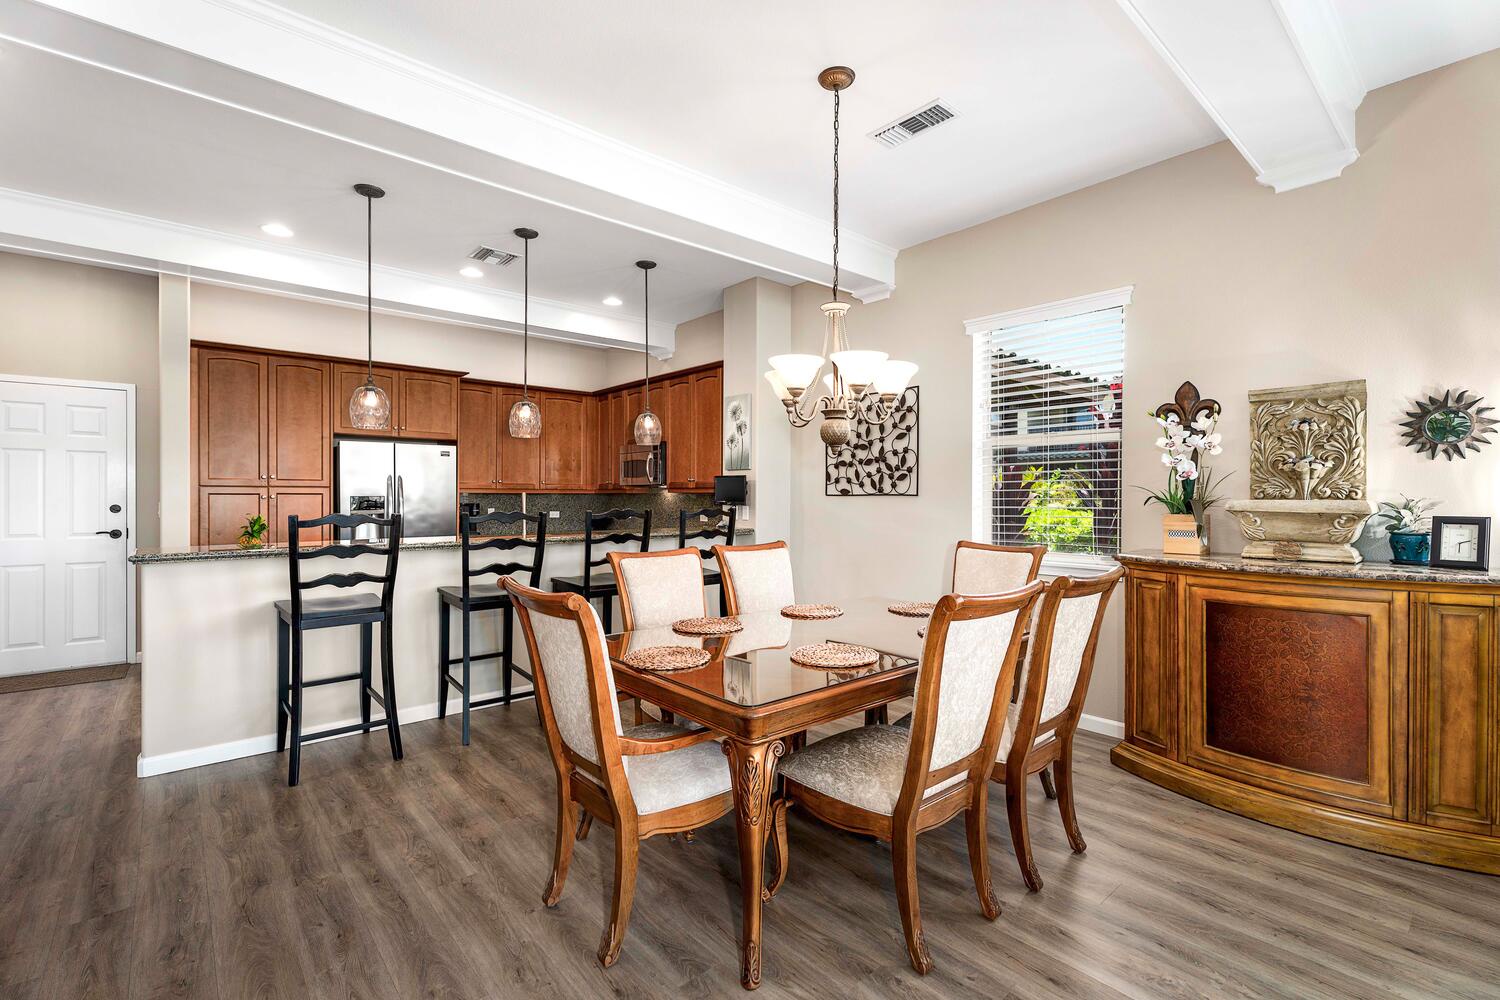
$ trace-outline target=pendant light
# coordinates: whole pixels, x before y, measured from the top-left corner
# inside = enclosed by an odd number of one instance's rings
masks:
[[[648,260],[638,260],[635,265],[643,271],[644,299],[643,320],[645,328],[645,377],[643,397],[643,410],[637,417],[634,424],[634,439],[637,445],[646,446],[654,446],[660,444],[662,437],[662,426],[659,417],[651,411],[650,404],[649,355],[649,272],[657,266],[655,261]]]
[[[372,212],[373,200],[384,197],[385,191],[379,187],[365,182],[354,185],[354,191],[367,200],[367,377],[365,383],[356,389],[350,400],[348,408],[351,425],[360,430],[388,430],[391,424],[391,405],[387,394],[374,383],[372,357],[373,321],[372,275],[373,265],[372,230]]]
[[[539,235],[536,230],[528,228],[516,228],[513,233],[524,241],[523,278],[523,398],[512,406],[508,419],[508,432],[515,439],[535,439],[541,437],[542,425],[540,408],[529,397],[529,264],[530,254],[529,243]]]
[[[914,363],[889,359],[885,352],[851,349],[845,322],[851,304],[839,300],[839,227],[840,223],[839,166],[840,93],[854,83],[855,71],[842,65],[825,68],[818,76],[819,86],[833,94],[833,124],[832,135],[833,223],[831,300],[823,305],[825,335],[822,355],[788,354],[769,357],[771,369],[764,374],[786,410],[789,421],[795,427],[805,427],[821,412],[820,438],[829,447],[841,447],[851,438],[851,421],[857,418],[871,425],[882,425],[894,417],[897,401],[918,369]],[[831,364],[831,372],[822,379],[827,392],[821,396],[815,387],[825,364]]]

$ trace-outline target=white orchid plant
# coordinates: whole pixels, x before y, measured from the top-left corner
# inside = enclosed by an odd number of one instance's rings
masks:
[[[1160,491],[1147,490],[1146,504],[1158,503],[1170,513],[1191,515],[1201,522],[1205,512],[1223,498],[1217,491],[1213,473],[1205,464],[1205,457],[1223,454],[1222,435],[1217,431],[1218,413],[1204,409],[1187,427],[1175,414],[1153,416],[1161,432],[1154,445],[1162,451],[1161,460],[1168,470],[1167,488]]]

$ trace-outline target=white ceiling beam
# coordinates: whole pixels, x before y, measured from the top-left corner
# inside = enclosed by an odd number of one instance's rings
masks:
[[[1118,0],[1122,9],[1251,166],[1258,181],[1279,193],[1336,177],[1359,157],[1355,136],[1355,112],[1366,93],[1330,0]]]
[[[795,280],[826,282],[831,275],[829,219],[801,212],[582,127],[493,91],[262,0],[167,0],[151,3],[122,3],[117,0],[0,0],[0,30],[26,42],[352,142],[359,142],[485,183],[757,266]],[[882,296],[894,287],[896,250],[846,229],[842,235],[840,265],[855,296]],[[265,80],[341,106],[311,108],[266,89]],[[192,62],[140,48],[140,38],[200,57]],[[89,31],[80,18],[114,31]],[[60,25],[55,11],[74,16]]]
[[[180,274],[199,280],[345,305],[364,305],[366,290],[366,263],[112,210],[0,188],[0,248],[134,271]],[[372,270],[375,306],[387,312],[520,334],[523,316],[522,296],[511,292],[446,281],[396,268],[377,266]],[[641,350],[645,335],[639,318],[597,312],[532,296],[529,325],[534,336],[588,346]],[[653,320],[650,333],[650,354],[667,359],[675,352],[675,325]]]

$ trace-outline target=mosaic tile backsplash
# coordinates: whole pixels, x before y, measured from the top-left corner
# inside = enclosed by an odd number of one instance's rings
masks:
[[[524,511],[535,514],[541,511],[556,511],[558,516],[548,519],[548,533],[583,532],[586,512],[622,508],[652,510],[653,530],[671,529],[675,531],[680,510],[695,510],[713,506],[712,497],[701,494],[681,494],[662,491],[646,493],[551,494],[545,493],[524,494]],[[481,511],[515,512],[523,510],[523,494],[503,494],[462,493],[460,502],[478,504]],[[486,533],[502,528],[497,522],[493,528],[486,524],[480,529]]]

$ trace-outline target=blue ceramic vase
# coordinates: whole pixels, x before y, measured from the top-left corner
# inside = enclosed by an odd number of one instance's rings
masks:
[[[1425,565],[1429,564],[1430,542],[1430,535],[1426,533],[1392,532],[1389,536],[1392,552],[1392,561],[1397,564],[1414,565]]]

